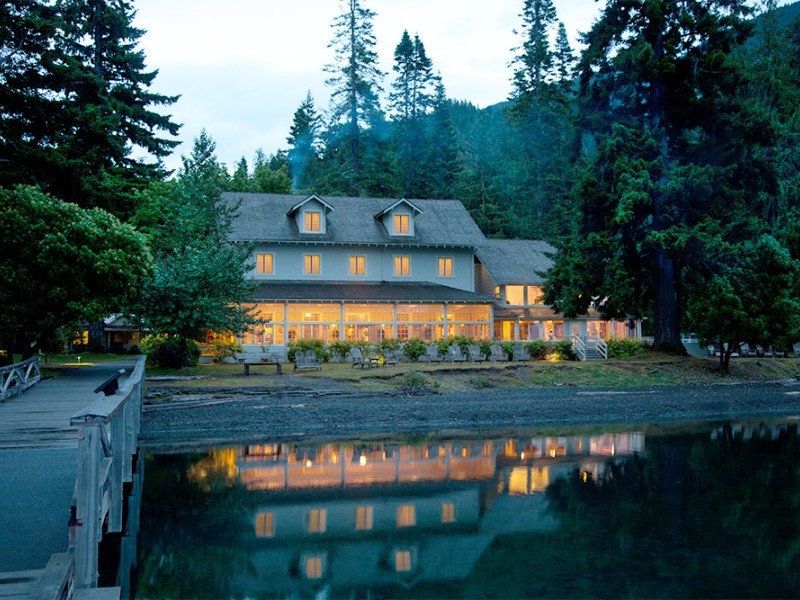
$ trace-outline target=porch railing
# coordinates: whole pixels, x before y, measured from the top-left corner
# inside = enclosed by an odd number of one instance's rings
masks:
[[[586,361],[586,345],[583,339],[577,334],[573,334],[572,339],[572,346],[576,356],[580,361]]]
[[[0,367],[0,402],[14,395],[21,393],[35,384],[40,381],[41,377],[39,356],[34,356],[22,362]]]

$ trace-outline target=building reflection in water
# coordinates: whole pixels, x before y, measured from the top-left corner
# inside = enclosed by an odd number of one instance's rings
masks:
[[[547,532],[558,526],[546,509],[545,489],[551,482],[578,469],[585,478],[601,479],[610,462],[644,452],[644,433],[634,432],[575,437],[542,437],[433,442],[416,445],[395,443],[295,445],[271,442],[216,452],[215,463],[230,461],[223,471],[246,489],[256,492],[269,491],[267,503],[259,504],[247,518],[249,566],[234,576],[233,588],[259,594],[310,594],[322,588],[335,591],[370,589],[382,585],[410,585],[420,581],[445,581],[465,578],[495,537],[501,534]]]

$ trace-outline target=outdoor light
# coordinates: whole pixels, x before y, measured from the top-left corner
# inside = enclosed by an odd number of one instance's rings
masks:
[[[362,454],[359,458],[359,462],[360,466],[364,467],[367,463],[367,459],[366,455]]]
[[[311,468],[313,464],[311,460],[312,459],[307,459],[305,463],[305,467],[307,468]]]

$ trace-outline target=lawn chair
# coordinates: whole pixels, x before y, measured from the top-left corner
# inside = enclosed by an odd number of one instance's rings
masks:
[[[774,353],[771,346],[768,351],[767,349],[766,352],[761,345],[756,345],[757,356],[766,357],[774,357]]]
[[[311,351],[297,351],[295,354],[295,361],[294,368],[295,370],[314,369],[321,370],[321,362],[314,351],[310,350]]]
[[[490,358],[491,362],[508,362],[508,357],[502,347],[496,344],[492,344],[490,347]]]
[[[395,350],[385,350],[383,354],[384,358],[384,366],[397,365],[399,362],[399,351]]]
[[[531,357],[530,353],[526,350],[522,344],[515,344],[513,347],[513,361],[530,361]]]
[[[352,348],[349,353],[352,361],[351,368],[356,368],[354,367],[359,366],[363,369],[364,366],[370,366],[370,360],[363,357],[361,350],[358,348]]]
[[[442,362],[443,359],[438,350],[438,346],[434,344],[427,346],[426,351],[426,356],[428,361],[433,362]]]
[[[746,358],[753,357],[757,356],[756,350],[750,348],[748,343],[742,343],[740,346],[740,355]]]
[[[447,357],[450,362],[465,362],[467,358],[462,352],[461,347],[457,344],[453,343],[448,349],[447,353]]]
[[[471,344],[468,348],[469,353],[469,357],[472,362],[483,362],[487,360],[487,356],[481,352],[480,347],[476,344]]]
[[[710,357],[718,357],[718,353],[714,345],[710,343],[707,347],[708,351]]]
[[[770,346],[770,350],[776,358],[777,357],[782,358],[786,358],[787,354],[786,350],[780,349],[776,349],[772,346]]]

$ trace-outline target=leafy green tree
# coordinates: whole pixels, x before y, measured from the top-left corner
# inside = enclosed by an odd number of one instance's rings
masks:
[[[737,0],[667,3],[648,0],[616,0],[608,3],[601,17],[585,37],[587,47],[581,58],[582,123],[587,137],[594,134],[597,148],[577,190],[581,203],[579,233],[556,259],[546,296],[548,302],[570,314],[585,312],[594,301],[606,316],[652,314],[656,348],[683,351],[680,339],[682,281],[691,262],[695,226],[710,215],[727,223],[738,222],[729,232],[746,238],[753,234],[753,200],[770,193],[772,168],[761,149],[771,143],[771,126],[739,93],[744,80],[730,57],[733,48],[745,40],[750,30],[745,3]],[[587,256],[575,270],[567,265],[568,257]]]
[[[250,268],[251,248],[246,245],[236,245],[229,241],[231,224],[238,208],[222,200],[221,193],[224,168],[216,161],[214,141],[204,132],[196,139],[191,155],[183,158],[183,167],[176,182],[161,195],[154,195],[152,199],[166,218],[160,223],[150,223],[149,230],[155,265],[152,275],[144,283],[139,299],[129,307],[129,312],[147,329],[154,333],[180,337],[185,348],[187,339],[198,339],[209,329],[221,334],[241,332],[253,319],[243,305],[251,299],[252,285],[247,277]],[[149,220],[152,213],[143,209],[143,219]],[[188,350],[182,353],[188,363]]]
[[[124,303],[135,297],[142,282],[149,273],[152,260],[143,235],[102,209],[84,209],[44,194],[36,187],[18,186],[10,190],[0,189],[0,279],[4,282],[0,289],[0,337],[8,359],[13,356],[15,339],[24,340],[23,357],[27,358],[48,342],[62,328],[70,325],[99,319],[120,310]]]
[[[0,184],[35,183],[56,196],[83,205],[105,208],[122,217],[128,217],[132,211],[133,191],[166,174],[159,160],[168,155],[178,142],[158,134],[177,135],[178,127],[169,117],[153,109],[173,104],[178,99],[149,91],[157,71],[146,71],[143,52],[136,47],[143,32],[132,26],[133,9],[127,0],[68,0],[57,3],[9,0],[5,4],[0,54],[14,58],[4,62],[2,69],[3,87],[10,86],[13,91],[0,95],[0,110],[4,115],[0,145]]]
[[[292,182],[289,176],[288,168],[285,162],[275,159],[274,155],[271,159],[267,159],[262,150],[257,150],[255,157],[253,170],[251,181],[250,191],[264,193],[290,194],[292,191]]]

